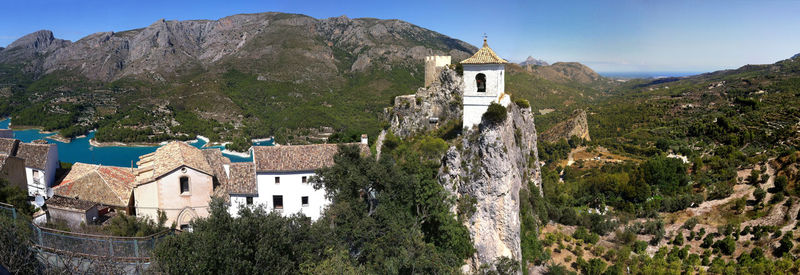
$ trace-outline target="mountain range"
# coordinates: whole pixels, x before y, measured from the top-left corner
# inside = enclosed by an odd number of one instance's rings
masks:
[[[271,13],[229,15],[218,20],[156,21],[147,27],[119,32],[97,32],[73,42],[56,38],[52,31],[42,30],[24,36],[0,51],[0,94],[10,98],[0,105],[0,115],[12,116],[14,125],[36,126],[49,130],[59,130],[67,137],[81,134],[90,129],[98,129],[96,139],[100,141],[155,142],[201,134],[219,141],[244,140],[248,138],[276,136],[283,142],[307,142],[323,126],[333,128],[337,134],[332,138],[352,139],[364,132],[374,136],[380,128],[383,109],[389,106],[394,96],[411,93],[423,84],[423,57],[429,55],[449,55],[457,62],[472,55],[478,49],[463,41],[399,20],[341,17],[318,19],[301,14]],[[539,66],[527,72],[511,68],[522,80],[534,78],[559,85],[574,81],[585,84],[600,79],[591,69],[576,63],[557,63],[552,66]]]

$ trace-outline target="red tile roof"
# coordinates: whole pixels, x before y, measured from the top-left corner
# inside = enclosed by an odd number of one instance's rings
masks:
[[[320,168],[332,166],[334,163],[333,157],[338,152],[339,144],[316,144],[312,145],[272,146],[253,146],[253,155],[256,172],[275,172],[298,171],[312,171]],[[356,145],[360,147],[362,154],[369,154],[369,149],[366,145],[359,143],[352,143],[343,145]]]

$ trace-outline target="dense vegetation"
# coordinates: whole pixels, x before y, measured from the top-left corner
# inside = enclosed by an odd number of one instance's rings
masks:
[[[795,256],[800,253],[794,246],[797,212],[793,205],[798,204],[796,170],[798,139],[796,123],[800,116],[797,106],[800,89],[800,61],[786,60],[773,65],[749,66],[736,70],[680,79],[634,80],[589,92],[558,88],[553,98],[572,98],[567,106],[548,105],[547,100],[539,101],[541,108],[552,108],[557,110],[537,118],[537,130],[542,131],[577,108],[587,109],[592,141],[564,140],[553,143],[540,141],[538,151],[542,161],[543,199],[534,192],[521,192],[522,238],[523,257],[528,263],[548,265],[551,274],[578,272],[586,274],[712,273],[765,274],[796,274],[800,265]],[[707,210],[695,209],[706,200],[716,200],[717,207]],[[591,158],[583,157],[570,165],[566,161],[569,154],[596,156]],[[546,93],[529,95],[523,94],[535,105],[537,96],[548,98]],[[511,72],[509,78],[528,78],[524,74]],[[694,211],[704,211],[689,219]],[[595,96],[590,98],[575,93]],[[547,224],[554,220],[558,225]]]
[[[441,153],[442,147],[437,145],[434,137],[415,142],[399,144],[378,161],[371,157],[362,157],[356,147],[342,147],[335,159],[336,165],[319,171],[315,184],[326,189],[333,203],[316,223],[301,215],[283,217],[277,212],[267,213],[261,208],[240,210],[239,217],[231,217],[222,201],[216,199],[212,202],[210,218],[193,221],[193,233],[185,233],[169,238],[157,246],[156,255],[157,266],[168,273],[304,273],[312,274],[345,273],[350,274],[373,273],[453,273],[474,250],[466,229],[449,210],[451,203],[443,189],[435,179],[439,160],[429,159],[432,150]]]

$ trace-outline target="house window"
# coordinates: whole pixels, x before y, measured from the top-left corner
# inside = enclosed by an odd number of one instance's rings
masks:
[[[39,180],[40,178],[40,172],[38,170],[34,170],[33,169],[32,174],[34,180]]]
[[[302,176],[302,183],[307,183],[308,181],[308,180],[307,176]]]
[[[486,78],[485,74],[481,73],[480,73],[476,75],[477,92],[486,92]]]
[[[279,184],[280,182],[280,177],[275,177],[275,184]]]
[[[189,181],[188,177],[180,177],[180,190],[181,194],[185,194],[189,193]]]
[[[307,207],[309,205],[309,201],[308,196],[302,196],[301,199],[301,203],[303,207]]]
[[[184,224],[180,225],[180,230],[182,231],[191,232],[193,231],[191,225],[187,224]]]
[[[246,204],[249,205],[253,205],[253,197],[249,196],[247,197],[246,198]]]
[[[283,196],[281,195],[276,195],[274,196],[273,197],[273,208],[276,209],[283,209]]]

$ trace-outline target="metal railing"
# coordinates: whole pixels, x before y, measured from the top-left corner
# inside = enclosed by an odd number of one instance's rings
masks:
[[[37,247],[53,252],[67,252],[85,256],[111,258],[121,261],[128,262],[149,262],[151,256],[158,242],[172,233],[168,230],[159,233],[144,237],[125,237],[76,233],[41,227],[32,223],[33,235],[31,239]]]
[[[0,203],[0,214],[4,214],[13,219],[16,219],[18,215],[18,214],[15,207],[13,205],[2,203]]]
[[[144,263],[149,262],[153,252],[159,241],[174,233],[170,229],[146,237],[126,237],[77,233],[42,227],[30,222],[32,235],[31,241],[35,247],[53,253],[67,253],[80,256],[106,258],[122,262],[133,262]],[[15,220],[20,216],[15,207],[4,203],[0,203],[0,215],[5,215]]]

